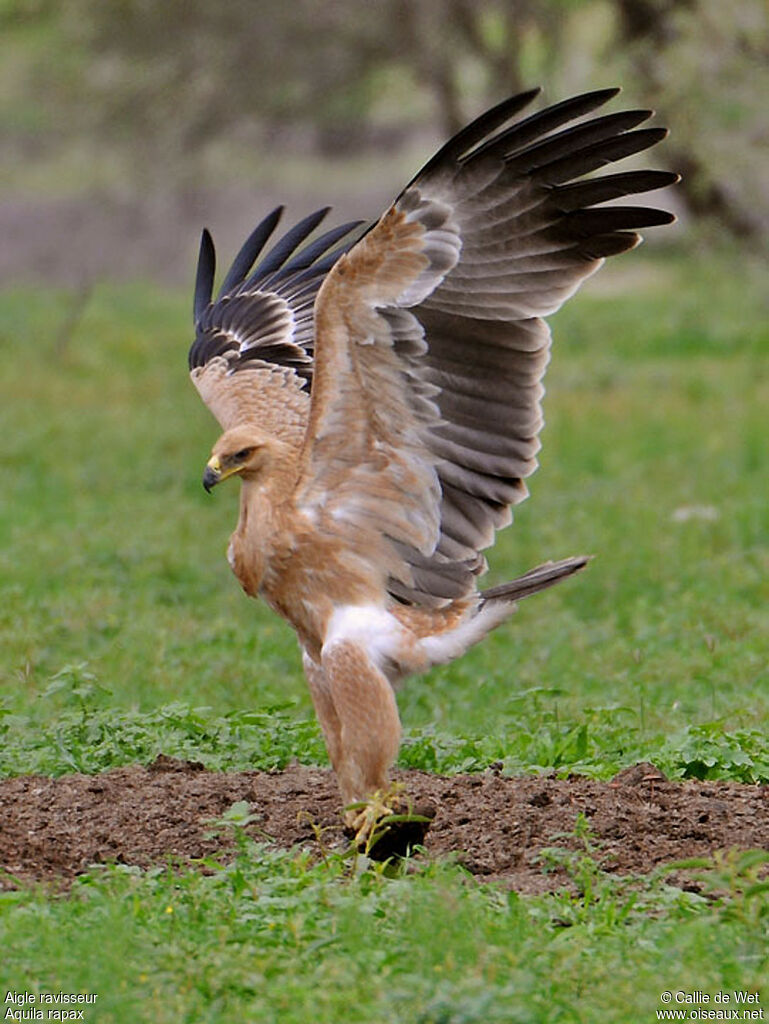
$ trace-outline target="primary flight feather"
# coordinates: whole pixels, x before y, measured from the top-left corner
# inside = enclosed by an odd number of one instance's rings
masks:
[[[439,150],[371,228],[350,222],[309,240],[329,212],[326,208],[302,220],[264,254],[283,211],[277,208],[250,234],[214,298],[215,251],[208,231],[202,237],[194,300],[196,338],[188,354],[192,380],[224,431],[214,447],[203,478],[207,490],[232,475],[241,478],[240,514],[227,557],[246,594],[263,597],[298,633],[308,683],[345,806],[386,792],[388,769],[398,753],[401,727],[392,685],[404,676],[456,658],[512,613],[516,601],[579,571],[587,560],[579,557],[546,564],[499,588],[477,589],[487,563],[482,553],[527,493],[525,481],[535,468],[542,420],[542,378],[549,358],[550,332],[545,321],[607,257],[636,246],[638,228],[669,223],[674,217],[661,210],[603,203],[671,184],[677,175],[646,169],[590,176],[593,171],[655,145],[667,134],[662,128],[638,128],[652,113],[642,109],[589,117],[618,92],[612,88],[581,95],[514,121],[538,91],[512,97],[482,115]]]

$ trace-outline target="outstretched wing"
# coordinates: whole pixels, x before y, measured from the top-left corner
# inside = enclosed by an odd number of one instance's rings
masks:
[[[283,210],[280,206],[265,218],[246,240],[224,279],[216,299],[212,300],[216,253],[209,232],[202,233],[194,300],[196,336],[189,353],[190,376],[206,404],[225,430],[249,420],[258,423],[263,432],[299,447],[303,438],[310,406],[308,383],[312,375],[314,335],[313,308],[320,285],[336,260],[351,246],[360,222],[348,223],[327,232],[301,248],[328,213],[328,208],[314,212],[291,229],[255,264],[279,222]]]
[[[599,205],[609,200],[671,184],[677,175],[645,170],[585,178],[598,168],[653,146],[667,134],[663,128],[636,129],[652,112],[635,110],[585,119],[619,90],[606,90],[578,96],[503,128],[537,93],[515,96],[483,115],[444,146],[407,187],[373,229],[336,263],[319,292],[316,310],[316,365],[299,500],[325,529],[353,539],[356,549],[381,557],[383,538],[389,546],[387,586],[394,597],[432,607],[471,592],[486,563],[480,552],[493,541],[495,531],[511,521],[511,507],[527,495],[525,480],[535,469],[542,418],[542,378],[549,355],[550,332],[542,317],[555,311],[608,256],[634,247],[640,239],[637,228],[672,222],[670,213],[636,206]]]

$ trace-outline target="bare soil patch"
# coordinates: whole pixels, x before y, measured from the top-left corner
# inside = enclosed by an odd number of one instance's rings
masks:
[[[604,869],[619,874],[644,874],[661,864],[732,848],[769,848],[769,787],[723,782],[670,782],[648,763],[624,770],[610,783],[578,777],[505,777],[496,772],[446,777],[411,771],[396,773],[415,802],[433,802],[438,812],[424,844],[430,856],[453,855],[474,875],[484,880],[498,880],[522,892],[541,892],[561,888],[568,880],[560,871],[544,873],[539,853],[549,845],[579,849],[579,841],[572,835],[579,812],[586,816],[597,841]],[[247,800],[258,821],[247,830],[257,839],[286,847],[306,846],[320,853],[316,830],[320,826],[325,848],[345,847],[335,780],[328,770],[294,765],[281,772],[214,773],[196,763],[160,756],[152,765],[118,768],[97,776],[23,777],[0,780],[0,887],[40,881],[66,885],[95,863],[114,862],[142,866],[185,862],[213,855],[226,857],[231,849],[226,838],[205,838],[210,819],[222,815],[235,801]]]

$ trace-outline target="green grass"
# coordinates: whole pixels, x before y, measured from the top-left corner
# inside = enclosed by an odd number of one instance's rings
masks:
[[[207,867],[213,874],[120,868],[102,869],[80,879],[68,899],[50,899],[43,893],[8,893],[3,912],[7,922],[0,982],[17,991],[68,991],[98,994],[97,1010],[85,1010],[86,1021],[213,1022],[243,1020],[295,1024],[361,1021],[445,1024],[653,1020],[663,991],[751,991],[761,984],[767,968],[767,906],[757,874],[762,858],[733,858],[702,869],[703,880],[722,892],[714,901],[666,886],[663,874],[635,885],[604,878],[588,850],[572,859],[573,878],[583,887],[582,896],[558,895],[529,900],[490,886],[479,886],[455,865],[422,863],[413,873],[393,877],[336,856],[321,864],[245,842],[233,865]]]
[[[551,767],[606,777],[633,761],[650,758],[673,776],[768,782],[769,444],[769,315],[761,268],[727,256],[641,253],[620,260],[555,318],[540,472],[531,481],[532,494],[491,553],[491,583],[506,579],[547,558],[585,552],[597,556],[581,577],[523,604],[513,620],[457,664],[408,682],[398,696],[406,733],[400,764],[440,771],[478,770],[498,759],[514,774]],[[0,496],[0,773],[92,771],[165,753],[198,758],[214,768],[273,767],[292,759],[325,763],[292,632],[267,609],[243,597],[223,557],[236,512],[235,486],[205,495],[199,480],[217,428],[185,377],[189,297],[137,286],[97,289],[70,338],[58,337],[72,298],[59,292],[17,291],[0,295],[0,345],[6,398],[0,407],[5,485]],[[633,887],[606,879],[588,852],[574,869],[583,895],[524,899],[475,883],[452,864],[427,864],[397,879],[334,857],[325,865],[244,843],[237,865],[212,872],[105,870],[80,881],[68,897],[27,889],[0,898],[0,976],[7,989],[98,991],[100,1002],[85,1018],[102,1021],[544,1021],[653,1020],[662,989],[740,989],[759,984],[766,969],[767,903],[752,863],[714,865],[719,898],[708,901],[669,889],[661,877]]]

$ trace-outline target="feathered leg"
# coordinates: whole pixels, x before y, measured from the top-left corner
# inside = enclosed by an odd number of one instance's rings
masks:
[[[303,666],[345,808],[352,804],[362,805],[345,812],[345,824],[355,835],[356,846],[376,860],[404,854],[408,849],[422,842],[435,812],[432,804],[415,808],[389,784],[388,771],[399,750],[401,728],[394,692],[388,680],[368,657],[364,649],[351,640],[340,640],[324,649],[320,666],[305,653]],[[387,821],[394,815],[399,816],[396,822]]]
[[[339,640],[324,648],[322,655],[322,669],[323,683],[318,688],[324,715],[329,723],[328,731],[333,736],[329,751],[345,805],[365,799],[387,786],[387,772],[398,753],[401,730],[396,700],[390,683],[368,657],[364,649],[353,641]]]
[[[334,705],[329,684],[322,667],[304,651],[303,656],[303,667],[316,714],[323,733],[325,743],[332,766],[335,770],[340,758],[341,748],[341,724]]]

